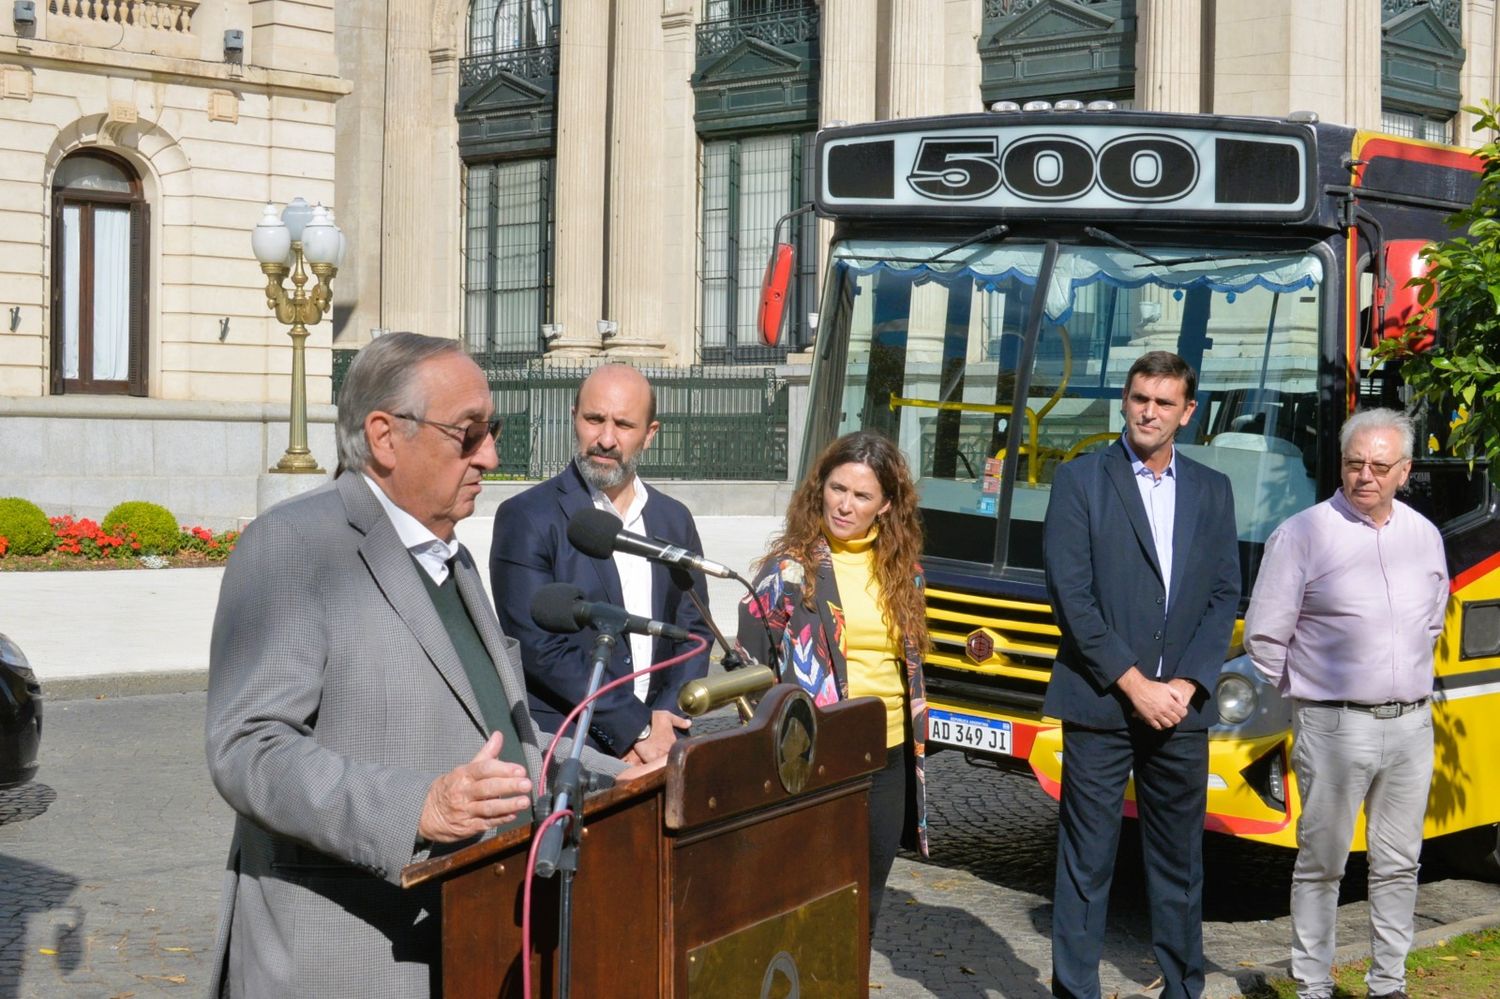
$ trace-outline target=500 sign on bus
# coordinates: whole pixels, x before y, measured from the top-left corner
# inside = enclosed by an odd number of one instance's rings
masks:
[[[1089,144],[1069,136],[1043,134],[1020,139],[1001,149],[998,137],[922,138],[913,167],[906,180],[913,190],[926,197],[951,201],[970,201],[985,198],[1005,186],[1013,195],[1032,201],[1053,202],[1073,200],[1090,191],[1096,183],[1115,200],[1137,203],[1175,201],[1193,191],[1199,179],[1199,158],[1193,147],[1180,139],[1158,135],[1121,137],[1108,142],[1096,152]]]
[[[1002,211],[1050,216],[1060,211],[1096,219],[1164,212],[1192,212],[1203,218],[1233,216],[1271,225],[1304,216],[1315,155],[1308,136],[1287,125],[1262,135],[1228,128],[1192,128],[1144,131],[1128,123],[1083,124],[1068,131],[1027,125],[945,131],[905,130],[897,123],[827,130],[819,135],[819,212],[834,217],[861,214],[961,214]]]

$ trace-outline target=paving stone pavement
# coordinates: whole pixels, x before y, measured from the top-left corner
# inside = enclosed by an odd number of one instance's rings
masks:
[[[203,692],[53,701],[47,704],[40,774],[32,784],[0,794],[0,998],[201,996],[205,985],[232,818],[208,779],[202,756]],[[872,997],[1045,996],[1056,807],[1031,781],[968,766],[957,754],[941,753],[929,760],[933,856],[929,862],[899,857],[890,880],[872,957]],[[1285,957],[1288,852],[1217,837],[1208,837],[1205,944],[1214,975],[1209,997],[1234,995],[1230,974],[1243,962],[1261,964]],[[1128,860],[1134,842],[1126,835],[1114,894],[1102,976],[1107,993],[1133,994],[1154,978],[1138,866]],[[1445,877],[1440,868],[1426,868],[1420,899],[1420,926],[1438,926],[1500,910],[1500,887]],[[1340,915],[1341,940],[1358,941],[1364,931],[1363,868],[1353,866]],[[726,723],[722,715],[703,727]]]

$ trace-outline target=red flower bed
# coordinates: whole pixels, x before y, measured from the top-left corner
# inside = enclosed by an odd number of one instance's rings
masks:
[[[121,524],[112,533],[91,519],[63,515],[48,519],[54,535],[52,550],[44,554],[24,559],[14,555],[5,561],[13,568],[68,568],[66,563],[74,561],[95,564],[114,562],[133,564],[142,553],[142,545],[136,533]],[[180,547],[176,556],[163,559],[158,565],[186,564],[190,565],[222,561],[232,552],[239,536],[237,531],[214,532],[201,526],[185,526],[181,527]],[[0,559],[4,559],[10,546],[8,539],[0,535]]]
[[[55,534],[54,551],[59,554],[77,556],[92,560],[111,558],[128,558],[140,548],[136,534],[121,526],[118,533],[108,533],[95,522],[86,518],[76,520],[69,515],[49,518]]]

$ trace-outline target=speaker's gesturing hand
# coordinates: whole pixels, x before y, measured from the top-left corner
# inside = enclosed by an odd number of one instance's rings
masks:
[[[532,784],[523,766],[499,760],[502,737],[498,732],[492,734],[472,760],[455,768],[434,781],[427,794],[419,821],[418,835],[427,841],[447,843],[465,839],[505,823],[517,814],[530,809]]]

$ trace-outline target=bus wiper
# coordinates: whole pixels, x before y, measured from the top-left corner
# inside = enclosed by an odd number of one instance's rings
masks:
[[[961,249],[982,241],[1002,236],[1009,231],[1009,226],[1005,224],[996,224],[966,239],[960,241],[932,255],[921,262],[928,265]]]
[[[1212,262],[1232,260],[1246,260],[1264,262],[1270,260],[1273,254],[1255,253],[1247,253],[1245,254],[1208,254],[1153,261],[1156,263],[1170,266],[1206,262]]]
[[[1110,233],[1095,227],[1085,227],[1083,231],[1089,237],[1135,254],[1156,265],[1163,265],[1165,261],[1130,243]]]

